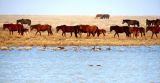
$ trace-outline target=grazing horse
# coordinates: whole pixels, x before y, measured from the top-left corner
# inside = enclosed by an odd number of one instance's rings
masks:
[[[129,27],[127,26],[119,26],[115,25],[117,26],[110,26],[110,32],[112,32],[114,30],[115,31],[114,38],[116,34],[117,35],[119,39],[119,34],[117,33],[121,33],[125,32],[127,37],[130,37]]]
[[[109,19],[110,15],[108,14],[97,14],[95,18],[105,19]]]
[[[159,33],[160,31],[160,27],[154,26],[150,26],[152,27],[147,27],[146,30],[146,32],[151,31],[152,33],[151,39],[152,39],[154,34],[155,34],[158,39],[157,33]]]
[[[89,26],[91,25],[77,25],[79,26],[79,30],[78,30],[80,34],[82,33],[87,33],[87,37],[91,36],[89,35],[92,34],[93,36],[94,37],[98,29],[99,28],[95,25]],[[80,35],[80,36],[81,36],[82,35]]]
[[[127,23],[130,28],[130,25],[134,25],[134,28],[136,24],[139,28],[139,21],[135,20],[132,20],[126,19],[124,20],[123,20],[122,24]]]
[[[21,19],[17,20],[17,25],[19,23],[24,24],[28,24],[30,27],[31,23],[31,20],[29,19]]]
[[[97,35],[99,38],[100,34],[103,34],[104,37],[106,33],[106,30],[104,29],[98,29],[97,31]]]
[[[18,24],[3,24],[3,30],[5,30],[7,28],[9,31],[10,35],[14,35],[13,34],[14,31],[18,31],[19,34],[23,35],[23,31],[22,31],[24,27],[22,26],[24,25]]]
[[[63,25],[59,25],[61,26],[57,26],[56,29],[57,33],[59,30],[62,30],[62,36],[66,36],[66,33],[71,33],[71,37],[73,32],[75,33],[75,37],[79,37],[77,36],[78,30],[78,26],[71,26]]]
[[[37,31],[35,34],[36,36],[39,31],[40,35],[41,37],[41,31],[48,31],[48,36],[51,35],[53,35],[52,30],[51,31],[52,26],[47,24],[43,25],[38,24],[36,25],[31,25],[31,31],[34,29],[38,30]]]

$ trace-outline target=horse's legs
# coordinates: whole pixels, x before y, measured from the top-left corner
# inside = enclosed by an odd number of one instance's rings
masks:
[[[10,36],[11,35],[11,31],[9,31]]]
[[[114,39],[116,34],[116,32],[114,35]]]
[[[38,31],[35,33],[35,37],[37,35]]]
[[[155,33],[155,34],[158,39],[157,33]]]
[[[93,38],[95,35],[96,34],[92,32]]]
[[[12,34],[13,36],[13,32],[12,30]]]
[[[40,35],[41,37],[41,32],[39,30]]]
[[[62,33],[62,37],[64,35],[63,31]]]
[[[117,33],[118,38],[119,38],[119,34]]]
[[[66,33],[64,31],[63,35],[66,37]]]
[[[71,33],[71,38],[72,36],[72,31]]]
[[[153,37],[154,33],[152,32],[151,40]]]
[[[102,34],[105,36],[105,33]]]

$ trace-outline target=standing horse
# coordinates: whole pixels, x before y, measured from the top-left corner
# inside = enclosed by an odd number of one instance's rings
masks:
[[[136,24],[139,28],[139,21],[135,20],[132,20],[126,19],[124,20],[123,20],[122,24],[127,23],[130,28],[130,25],[134,25],[134,28]]]
[[[119,39],[119,34],[117,33],[121,33],[125,32],[127,37],[130,37],[130,33],[129,28],[128,26],[119,26],[115,25],[117,26],[110,26],[110,31],[111,33],[114,29],[115,32],[114,37],[117,35]]]
[[[129,29],[130,33],[133,33],[133,39],[135,35],[136,39],[139,35],[140,32],[142,38],[143,35],[145,38],[145,29],[142,27],[130,27]]]
[[[78,30],[80,34],[81,37],[81,33],[87,33],[87,37],[89,37],[91,33],[93,36],[94,37],[98,29],[99,28],[95,25],[89,26],[91,25],[77,25],[79,26],[79,30]]]
[[[108,14],[97,14],[95,18],[105,19],[109,19],[110,15]]]
[[[103,34],[104,37],[106,33],[106,30],[104,29],[98,29],[97,31],[97,35],[99,38],[100,34]]]
[[[72,36],[73,31],[75,33],[75,37],[79,37],[77,36],[78,30],[78,26],[71,26],[63,25],[59,25],[61,26],[57,26],[56,29],[57,33],[60,29],[62,32],[62,36],[66,36],[66,33],[70,33],[71,34],[71,38]]]
[[[17,20],[17,25],[19,23],[24,24],[28,24],[30,27],[31,23],[31,20],[29,19],[21,19]]]
[[[133,33],[133,38],[136,37],[137,39],[139,31],[138,27],[130,27],[129,29],[130,33]]]
[[[35,34],[36,36],[39,31],[40,35],[41,37],[41,31],[48,31],[48,36],[51,35],[53,35],[52,30],[51,31],[52,26],[47,24],[46,25],[42,25],[39,24],[35,25],[31,25],[31,31],[34,29],[38,30],[37,31]]]
[[[160,23],[160,19],[156,19],[154,22],[154,25],[159,27]]]
[[[25,28],[24,28],[22,30],[23,34],[25,32],[27,35],[29,31],[29,29]]]
[[[147,27],[152,26],[154,25],[154,21],[156,20],[150,20],[146,19],[146,23]]]
[[[157,33],[159,33],[160,31],[160,27],[154,26],[150,26],[152,27],[147,27],[146,30],[146,32],[151,31],[152,33],[151,39],[152,39],[154,34],[155,34],[158,39]]]
[[[145,29],[142,27],[138,27],[138,31],[141,33],[141,37],[144,36],[145,38]]]
[[[14,31],[18,31],[19,34],[23,35],[23,31],[22,31],[24,27],[22,26],[24,25],[18,24],[3,24],[3,30],[5,30],[7,28],[9,30],[9,34],[12,35],[13,35],[13,33]]]

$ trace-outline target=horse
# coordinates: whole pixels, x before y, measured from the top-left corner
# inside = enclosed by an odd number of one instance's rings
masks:
[[[124,20],[123,20],[122,24],[127,23],[130,28],[130,25],[134,25],[134,28],[136,24],[139,28],[139,21],[135,20],[132,20],[126,19]]]
[[[144,36],[145,38],[145,29],[142,27],[138,27],[138,31],[141,33],[141,37]]]
[[[133,37],[134,39],[134,35],[137,39],[139,31],[138,27],[130,27],[129,29],[130,33],[133,33]],[[131,38],[131,35],[130,36]]]
[[[158,26],[159,28],[160,23],[160,19],[156,19],[155,21],[154,19],[154,23],[153,21],[154,26]]]
[[[105,19],[109,19],[110,15],[108,14],[97,14],[95,18]]]
[[[93,37],[94,37],[98,29],[99,28],[95,25],[89,26],[91,25],[78,25],[79,29],[78,27],[79,30],[78,30],[80,34],[81,37],[81,33],[87,33],[87,37],[89,37],[91,33]]]
[[[151,31],[152,33],[151,39],[152,39],[154,34],[155,34],[158,39],[157,33],[159,33],[160,31],[160,27],[156,26],[151,26],[146,28],[146,32]]]
[[[127,37],[130,37],[129,27],[127,26],[120,26],[116,25],[114,26],[110,26],[110,31],[111,33],[114,29],[115,32],[114,37],[117,35],[119,39],[119,34],[117,33],[121,33],[125,32]]]
[[[17,25],[19,23],[24,24],[28,24],[30,27],[31,23],[31,20],[29,19],[21,19],[17,20]]]
[[[97,31],[97,35],[99,38],[100,34],[103,34],[104,37],[106,33],[106,30],[104,29],[98,29]]]
[[[62,32],[62,36],[66,36],[66,33],[70,33],[72,38],[72,33],[74,32],[75,33],[75,37],[79,37],[77,36],[78,30],[78,26],[69,26],[65,25],[61,25],[56,27],[56,31],[57,33],[60,29]]]
[[[23,35],[23,31],[22,31],[24,27],[23,26],[22,24],[3,24],[3,30],[5,30],[7,28],[9,30],[9,34],[12,35],[13,35],[14,30],[15,31],[18,31],[19,34]]]
[[[26,35],[29,31],[29,29],[25,28],[23,28],[22,30],[23,34],[25,31]]]
[[[38,30],[37,31],[35,34],[36,36],[39,31],[40,35],[41,37],[41,31],[48,31],[48,36],[51,35],[53,35],[52,30],[51,31],[52,26],[47,24],[44,25],[38,24],[35,25],[31,25],[31,31],[34,29]]]
[[[146,23],[147,27],[152,26],[154,25],[154,21],[156,20],[150,20],[146,19]]]

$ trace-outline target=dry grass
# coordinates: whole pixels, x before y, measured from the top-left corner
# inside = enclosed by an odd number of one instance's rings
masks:
[[[123,25],[122,23],[122,19],[127,19],[125,18],[131,19],[135,19],[140,21],[140,26],[145,27],[145,20],[148,19],[155,19],[159,17],[155,16],[112,16],[109,20],[95,19],[94,16],[0,16],[0,46],[41,46],[45,45],[52,46],[63,45],[61,46],[68,45],[78,45],[76,46],[83,45],[160,45],[160,36],[158,33],[159,38],[155,38],[151,39],[151,32],[149,32],[146,34],[146,38],[142,37],[143,38],[139,37],[137,39],[133,38],[130,39],[126,38],[125,34],[120,34],[120,38],[113,38],[113,36],[114,32],[110,33],[111,32],[107,32],[106,36],[104,38],[102,35],[99,37],[92,37],[86,38],[86,34],[82,34],[84,35],[80,38],[70,37],[70,35],[68,32],[67,37],[63,37],[61,36],[61,32],[57,33],[55,33],[55,28],[56,26],[64,24],[71,25],[83,24],[96,25],[100,28],[103,28],[109,31],[109,27],[112,25]],[[18,35],[17,32],[14,32],[14,35],[9,35],[9,32],[6,30],[2,30],[2,27],[3,23],[16,23],[16,19],[27,18],[28,18],[32,20],[32,24],[36,24],[40,23],[41,24],[48,24],[52,25],[53,35],[54,36],[47,36],[47,32],[42,32],[42,36],[36,35],[38,36],[33,35],[35,34],[35,31],[31,31],[28,35],[22,36]],[[25,27],[29,27],[27,26],[25,25]]]

